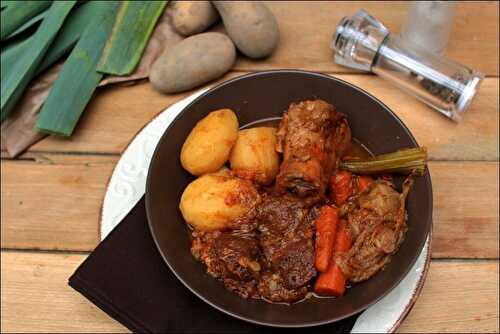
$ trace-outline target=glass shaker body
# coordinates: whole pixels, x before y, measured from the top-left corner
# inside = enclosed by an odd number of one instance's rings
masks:
[[[410,6],[407,18],[402,27],[400,35],[402,39],[411,43],[423,47],[428,51],[440,54],[443,54],[446,47],[451,30],[452,30],[456,7],[455,1],[413,1]]]
[[[429,52],[424,48],[393,35],[376,19],[361,9],[355,15],[343,18],[337,26],[331,47],[335,50],[335,62],[339,64],[359,70],[371,71],[384,78],[409,93],[453,120],[458,121],[469,105],[477,90],[483,76],[479,73],[435,53]]]
[[[476,92],[482,79],[482,75],[462,65],[433,53],[427,51],[421,47],[407,42],[396,36],[389,34],[379,48],[371,68],[372,72],[386,79],[450,118],[458,121],[463,113],[467,108]]]

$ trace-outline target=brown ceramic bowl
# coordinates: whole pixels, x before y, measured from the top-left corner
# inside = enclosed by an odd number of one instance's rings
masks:
[[[394,288],[407,273],[416,260],[422,249],[431,226],[432,212],[432,192],[429,172],[417,179],[407,201],[408,217],[408,229],[405,240],[389,264],[372,278],[349,289],[342,298],[314,298],[292,305],[270,304],[260,300],[245,300],[225,289],[222,283],[206,274],[204,265],[194,259],[191,254],[189,234],[178,207],[180,197],[184,189],[194,178],[182,168],[179,158],[182,144],[194,125],[211,111],[228,107],[236,112],[241,126],[267,118],[281,116],[291,102],[309,99],[322,99],[336,106],[338,110],[346,114],[354,136],[376,154],[384,153],[407,147],[416,147],[417,143],[407,128],[389,108],[368,93],[344,81],[323,74],[291,70],[280,70],[248,74],[225,82],[203,94],[186,107],[167,129],[155,150],[149,170],[146,188],[146,207],[151,233],[160,253],[167,264],[181,282],[195,294],[209,304],[223,312],[243,320],[264,325],[282,327],[302,327],[320,325],[340,320],[363,310],[381,298]]]

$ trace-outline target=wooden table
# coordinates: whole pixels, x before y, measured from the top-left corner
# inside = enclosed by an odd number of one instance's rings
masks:
[[[407,3],[309,3],[294,2],[290,3],[268,3],[280,23],[281,43],[274,55],[262,62],[239,58],[233,70],[221,80],[251,71],[282,68],[297,68],[328,73],[366,89],[388,105],[408,126],[420,144],[428,147],[430,155],[429,165],[434,189],[434,230],[432,262],[425,286],[414,308],[399,330],[403,332],[414,331],[453,332],[499,332],[498,243],[499,239],[498,210],[499,109],[498,2],[460,3],[448,51],[448,57],[483,72],[486,76],[476,99],[460,124],[455,124],[375,76],[356,74],[333,63],[329,43],[336,24],[342,16],[353,14],[358,8],[364,8],[385,23],[391,31],[398,31],[407,9]],[[1,163],[1,262],[1,331],[82,332],[108,332],[127,330],[66,285],[67,279],[99,242],[99,212],[108,179],[115,164],[128,143],[138,131],[158,113],[191,92],[175,95],[162,95],[154,91],[146,81],[130,87],[109,87],[101,89],[90,104],[73,137],[69,139],[47,138],[34,146],[17,160],[2,158]]]

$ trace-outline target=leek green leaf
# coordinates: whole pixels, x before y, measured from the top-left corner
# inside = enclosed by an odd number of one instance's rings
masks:
[[[51,1],[37,0],[28,0],[24,1],[17,1],[9,3],[8,7],[1,11],[0,16],[0,40],[4,40],[13,32],[24,23],[33,17],[40,13],[46,9],[51,5]]]
[[[101,7],[94,19],[87,27],[63,66],[43,106],[37,121],[36,127],[40,131],[56,135],[67,136],[71,135],[80,117],[101,79],[103,74],[96,71],[96,67],[107,39],[110,35],[119,5],[118,1],[98,2]]]
[[[157,20],[163,12],[167,1],[123,1],[119,8],[110,38],[107,42],[97,68],[99,72],[117,75],[127,75],[133,72],[141,58],[142,54],[152,32]]]
[[[37,69],[55,36],[62,26],[70,11],[76,3],[76,0],[69,1],[54,2],[51,7],[45,19],[32,37],[32,41],[29,42],[26,51],[19,55],[19,59],[13,63],[11,67],[7,69],[6,65],[2,64],[2,73],[5,68],[8,74],[2,74],[2,78],[0,93],[1,97],[0,108],[0,121],[3,121],[18,101]]]

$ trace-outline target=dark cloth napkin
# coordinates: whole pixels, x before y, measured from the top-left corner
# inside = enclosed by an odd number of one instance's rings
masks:
[[[134,332],[145,333],[247,333],[280,332],[293,333],[301,329],[275,329],[251,324],[231,317],[211,307],[193,294],[179,282],[164,262],[155,246],[148,228],[144,196],[123,220],[89,256],[69,279],[69,285],[79,292],[109,315]],[[336,323],[315,328],[314,333],[337,333],[350,332],[357,317],[356,315]]]

